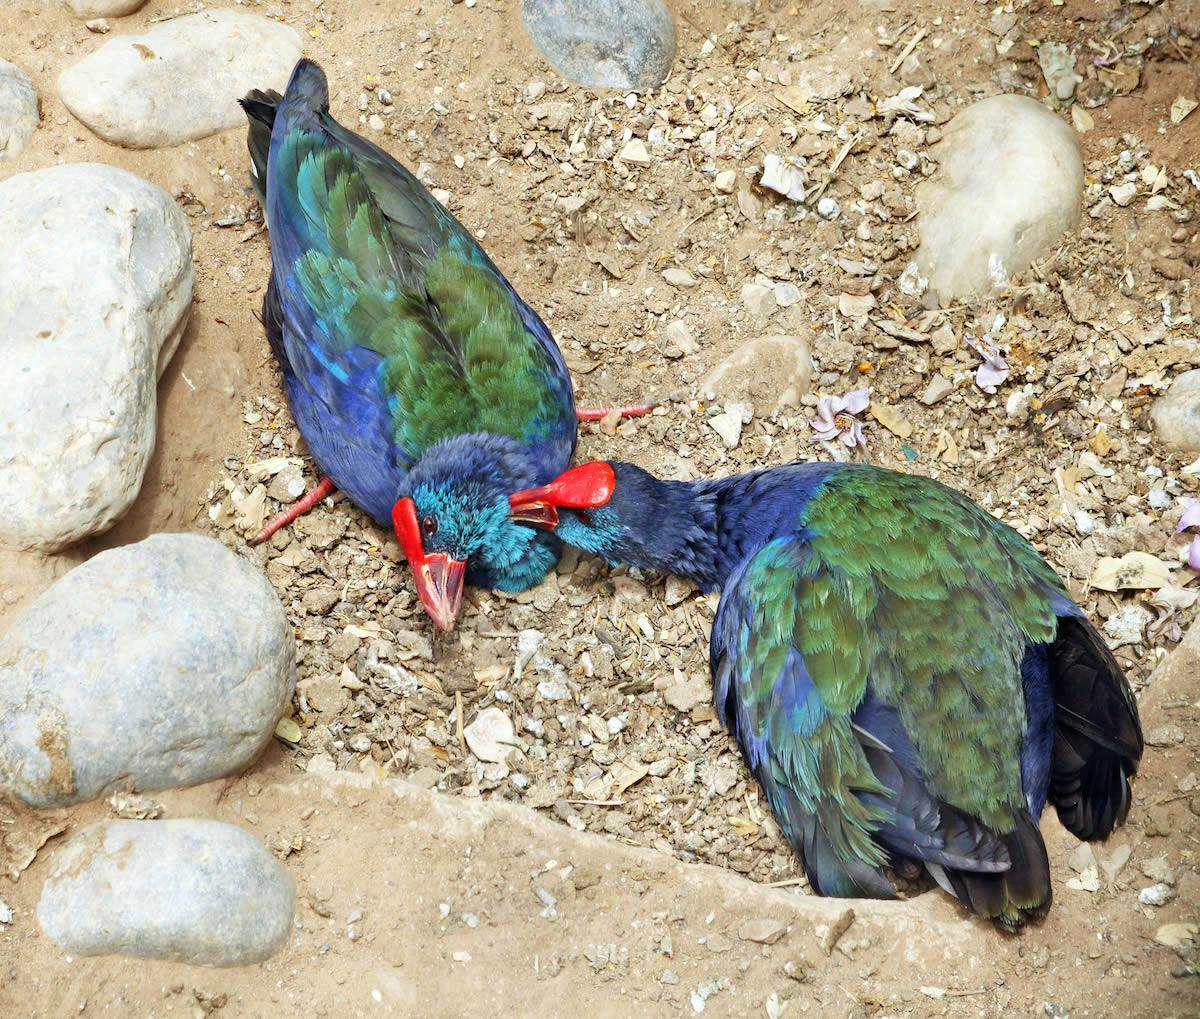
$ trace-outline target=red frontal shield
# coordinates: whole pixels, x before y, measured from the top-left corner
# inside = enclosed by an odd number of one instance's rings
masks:
[[[615,474],[610,464],[602,461],[594,461],[570,468],[553,481],[544,486],[515,493],[510,496],[510,520],[553,530],[558,521],[557,508],[595,508],[605,505],[611,500],[615,485]]]

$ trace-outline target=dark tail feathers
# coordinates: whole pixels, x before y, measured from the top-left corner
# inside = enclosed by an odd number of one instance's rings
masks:
[[[977,914],[994,919],[1007,928],[1014,930],[1045,915],[1052,903],[1052,889],[1048,856],[1038,825],[1026,811],[1022,811],[1012,832],[1000,837],[1010,860],[1009,869],[998,874],[960,870],[929,863],[925,866],[939,884]]]
[[[272,90],[266,91],[252,90],[240,101],[249,121],[247,144],[251,161],[251,183],[254,188],[261,206],[265,209],[266,201],[265,195],[266,177],[271,135],[277,110],[282,98],[279,93]]]
[[[1049,795],[1064,826],[1081,840],[1105,839],[1127,816],[1131,798],[1130,779],[1135,775],[1144,747],[1137,706],[1123,672],[1097,632],[1084,618],[1062,617],[1048,658],[1055,699],[1055,738]]]
[[[252,90],[240,101],[249,121],[247,142],[251,160],[251,181],[261,205],[265,208],[266,177],[271,136],[277,113],[284,97],[274,90]],[[328,111],[329,96],[326,76],[319,65],[309,59],[301,59],[293,70],[286,92],[289,114],[301,121],[307,116],[319,115]]]

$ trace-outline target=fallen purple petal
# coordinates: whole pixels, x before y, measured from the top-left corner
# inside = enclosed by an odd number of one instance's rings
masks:
[[[861,389],[852,391],[846,395],[843,402],[845,410],[852,414],[859,414],[863,412],[868,408],[870,401],[870,395],[871,391],[870,387],[865,387]]]
[[[1178,534],[1190,528],[1196,527],[1200,527],[1200,501],[1195,501],[1186,507],[1180,519],[1174,533]]]
[[[1188,565],[1195,571],[1200,572],[1200,535],[1192,540],[1189,546],[1187,558]]]
[[[971,336],[965,336],[968,343],[983,359],[984,363],[976,369],[975,382],[981,390],[994,395],[997,391],[997,387],[1008,378],[1009,368],[998,346],[993,342],[987,333],[978,340]]]
[[[865,445],[865,438],[862,423],[856,420],[850,423],[843,433],[842,438],[844,443],[847,447],[851,447]]]
[[[979,388],[990,394],[996,394],[998,386],[1008,378],[1008,367],[1002,360],[998,362],[990,360],[983,363],[976,371],[975,381]]]

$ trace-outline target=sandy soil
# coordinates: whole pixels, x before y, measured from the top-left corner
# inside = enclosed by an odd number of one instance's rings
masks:
[[[190,328],[159,386],[159,442],[140,497],[124,521],[97,541],[52,560],[0,555],[0,625],[56,576],[96,551],[163,530],[210,529],[264,567],[292,615],[300,639],[299,746],[277,745],[250,774],[229,784],[157,796],[170,816],[214,815],[255,829],[284,855],[302,890],[297,941],[268,966],[227,973],[110,959],[68,961],[39,934],[33,912],[48,852],[0,891],[17,916],[0,934],[0,1015],[370,1015],[695,1014],[694,993],[715,980],[706,1015],[1190,1015],[1200,1010],[1195,961],[1153,941],[1163,923],[1197,920],[1199,667],[1149,677],[1196,613],[1159,611],[1152,638],[1118,650],[1138,688],[1150,746],[1128,826],[1095,853],[1101,887],[1086,891],[1088,860],[1052,817],[1044,825],[1058,883],[1052,916],[1018,939],[1000,935],[933,891],[899,904],[854,903],[855,922],[828,956],[820,937],[845,906],[814,900],[703,695],[709,601],[571,557],[539,591],[513,599],[475,591],[460,631],[442,640],[417,610],[391,540],[340,501],[321,509],[263,550],[244,547],[255,522],[255,467],[268,458],[294,455],[312,480],[257,319],[269,258],[245,182],[244,137],[237,131],[170,150],[127,152],[92,137],[57,101],[55,76],[102,40],[56,7],[20,0],[0,12],[0,54],[30,73],[42,94],[43,126],[3,176],[64,161],[104,161],[146,176],[176,194],[193,225],[198,284]],[[1200,154],[1200,112],[1173,126],[1167,112],[1178,94],[1199,98],[1200,12],[1186,1],[1129,7],[1105,1],[1018,5],[1013,46],[997,54],[1005,14],[980,5],[673,2],[681,30],[678,69],[661,93],[635,103],[566,86],[528,51],[512,2],[368,4],[365,0],[302,0],[243,6],[293,22],[331,77],[334,114],[383,143],[438,188],[557,333],[584,404],[654,398],[665,413],[618,429],[584,428],[580,456],[619,455],[680,478],[828,454],[810,441],[809,407],[747,425],[738,448],[726,451],[695,401],[699,380],[747,338],[777,332],[812,338],[815,391],[840,393],[866,382],[913,427],[905,438],[869,421],[869,459],[942,477],[998,511],[1037,543],[1100,622],[1143,597],[1088,589],[1097,558],[1137,549],[1177,559],[1170,518],[1147,508],[1161,475],[1195,497],[1198,478],[1152,440],[1145,411],[1157,390],[1200,358],[1190,327],[1163,325],[1164,300],[1186,313],[1198,254],[1197,193],[1180,175]],[[910,197],[916,176],[893,170],[900,144],[924,153],[929,139],[887,134],[870,101],[919,83],[942,124],[960,103],[1001,91],[1046,92],[1028,38],[1067,41],[1106,60],[1080,86],[1096,126],[1080,138],[1092,194],[1080,230],[1003,298],[929,317],[895,286],[916,242]],[[863,132],[827,188],[846,214],[828,223],[754,187],[745,171],[770,151],[805,154],[817,179],[844,145],[837,131]],[[1115,206],[1103,196],[1122,151],[1169,172],[1167,194],[1191,219]],[[506,765],[483,767],[464,751],[458,726],[496,702],[517,720],[526,749]],[[1004,312],[1014,378],[992,398],[969,384],[977,358],[961,340]],[[839,293],[864,293],[926,340],[897,339],[836,314]],[[740,307],[740,287],[760,275],[797,284],[802,300],[755,321]],[[8,836],[71,828],[109,809],[97,803],[50,819],[0,813]],[[741,940],[740,924],[769,915],[792,926],[774,947]],[[1162,909],[1139,905],[1136,894],[1166,867],[1176,896]],[[887,220],[848,212],[870,182],[883,181]],[[927,408],[918,399],[934,372],[966,378],[944,402]],[[613,161],[627,134],[648,140],[654,162],[644,169]],[[677,318],[693,331],[699,352],[676,358],[662,334]],[[514,672],[520,630],[541,632],[543,657]],[[133,30],[176,9],[154,0],[113,30]],[[547,918],[535,877],[553,857],[548,886],[562,915]],[[1028,382],[1034,399],[1024,415],[1006,413],[1006,396]],[[671,265],[689,270],[698,285],[676,290],[660,274]],[[548,704],[538,683],[561,682],[568,698]],[[722,169],[739,172],[732,195],[713,187]],[[595,883],[559,873],[567,865],[605,874]],[[921,28],[914,58],[888,69]],[[1074,522],[1079,511],[1098,522],[1086,536]],[[794,105],[798,81],[815,94]],[[927,342],[943,326],[954,343]],[[846,260],[879,266],[862,276]]]

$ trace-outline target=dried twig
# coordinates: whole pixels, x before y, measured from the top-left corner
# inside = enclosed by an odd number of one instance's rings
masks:
[[[914,35],[897,57],[889,69],[889,73],[895,73],[902,63],[912,52],[920,41],[924,38],[928,31],[928,27],[921,27]]]
[[[859,131],[845,143],[819,184],[806,194],[804,201],[808,203],[819,197],[834,179],[839,168],[846,158],[852,148],[864,135],[864,131]]]

